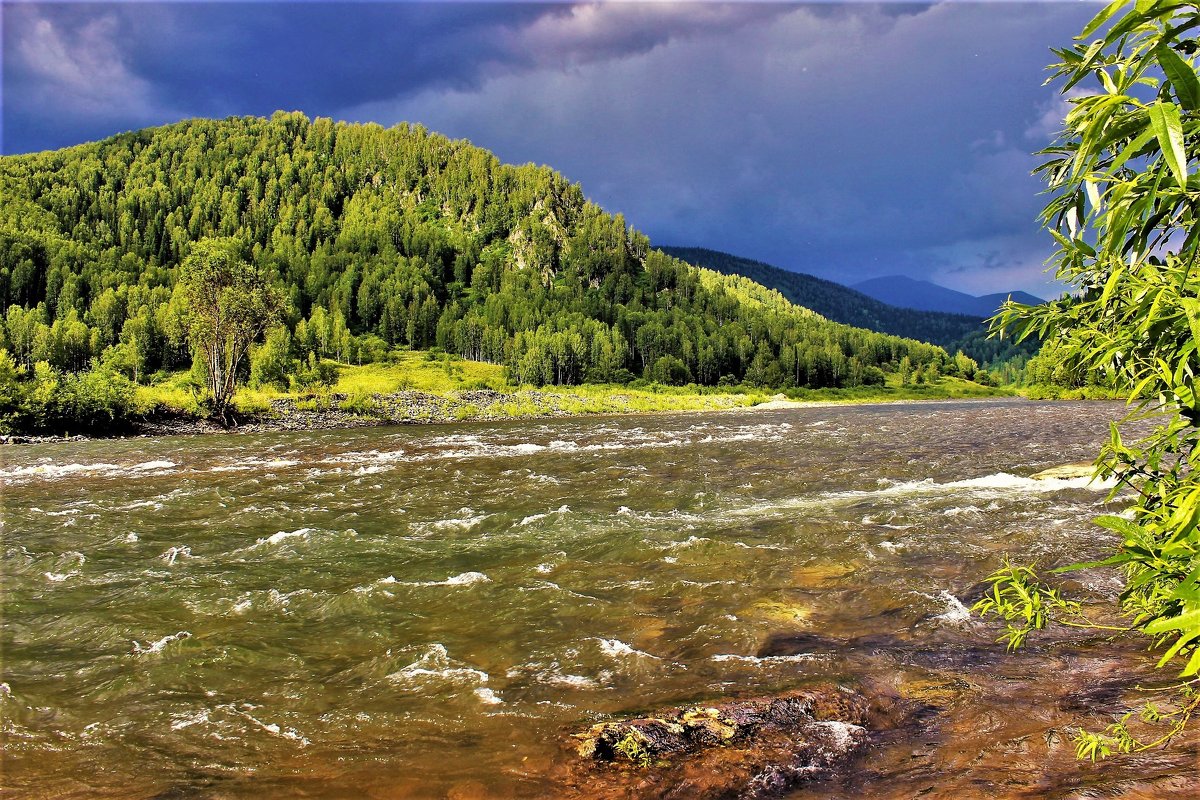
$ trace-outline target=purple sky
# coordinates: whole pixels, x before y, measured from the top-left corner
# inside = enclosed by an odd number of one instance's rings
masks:
[[[899,272],[977,294],[1018,289],[1052,295],[1042,268],[1051,241],[1037,226],[1040,184],[1027,174],[1060,122],[1065,107],[1053,87],[1042,86],[1051,46],[1064,46],[1098,8],[1095,3],[769,3],[597,3],[576,5],[483,3],[3,3],[3,153],[55,148],[193,116],[266,115],[279,108],[352,121],[413,122],[493,150],[503,161],[547,163],[582,185],[587,195],[661,243],[712,247],[846,283]]]

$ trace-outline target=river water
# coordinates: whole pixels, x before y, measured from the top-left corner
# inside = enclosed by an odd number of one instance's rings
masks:
[[[868,756],[796,797],[977,797],[1191,796],[1199,783],[1195,743],[1094,767],[1073,761],[1067,726],[1102,723],[1125,702],[1128,682],[1154,680],[1138,647],[1051,635],[1018,656],[1005,656],[993,626],[969,619],[963,601],[1004,556],[1059,564],[1102,552],[1110,542],[1087,520],[1103,509],[1106,492],[1081,480],[1032,480],[1030,474],[1060,463],[1092,459],[1120,405],[1010,401],[827,408],[67,443],[6,448],[3,455],[3,796],[40,798],[453,797],[554,797],[553,765],[567,757],[563,737],[604,718],[699,700],[767,693],[828,679],[919,696],[937,708],[914,723],[878,735]],[[1111,576],[1096,572],[1076,581],[1083,596],[1104,602],[1119,590]]]

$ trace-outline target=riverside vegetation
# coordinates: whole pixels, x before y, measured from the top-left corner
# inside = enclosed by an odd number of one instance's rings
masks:
[[[433,351],[501,367],[505,386],[696,386],[694,395],[737,387],[754,392],[938,385],[943,376],[994,383],[974,361],[931,344],[836,324],[747,279],[698,268],[653,249],[646,237],[585,199],[581,189],[546,167],[503,165],[487,151],[410,126],[347,125],[285,112],[268,119],[197,120],[130,133],[62,150],[0,159],[0,338],[0,424],[19,430],[102,429],[157,411],[223,414],[228,402],[254,405],[253,395],[227,397],[231,377],[259,392],[287,391],[298,397],[326,392],[353,366],[395,363],[411,351]],[[243,357],[217,365],[213,337],[202,334],[179,266],[215,249],[273,297],[271,325]]]
[[[1055,77],[1063,78],[1063,92],[1076,90],[1061,138],[1043,153],[1049,158],[1040,169],[1053,195],[1042,217],[1058,245],[1054,258],[1057,277],[1078,291],[1041,307],[1007,305],[996,321],[1023,336],[1036,334],[1046,340],[1064,369],[1106,375],[1111,385],[1122,387],[1133,409],[1127,419],[1155,423],[1149,433],[1127,442],[1116,424],[1097,462],[1097,472],[1128,492],[1133,502],[1125,514],[1100,516],[1095,522],[1116,536],[1118,545],[1106,559],[1059,568],[1058,573],[1097,567],[1117,568],[1125,582],[1119,601],[1122,620],[1096,622],[1058,588],[1043,584],[1034,566],[1009,566],[991,575],[992,591],[976,604],[977,611],[996,614],[1007,622],[1003,640],[1016,650],[1035,632],[1054,622],[1109,632],[1139,632],[1164,649],[1156,664],[1179,672],[1158,688],[1156,700],[1120,717],[1099,733],[1079,730],[1075,737],[1078,755],[1091,759],[1157,747],[1180,735],[1200,707],[1200,442],[1200,398],[1195,381],[1200,368],[1200,228],[1197,221],[1200,202],[1200,78],[1195,63],[1200,12],[1194,3],[1113,2],[1089,23],[1073,46],[1056,50]]]

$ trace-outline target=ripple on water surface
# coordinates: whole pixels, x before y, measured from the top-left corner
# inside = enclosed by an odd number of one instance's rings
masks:
[[[1079,479],[1033,480],[1032,474],[1061,462],[1089,459],[1118,407],[999,402],[580,420],[516,424],[137,440],[12,448],[0,476],[5,491],[6,663],[0,694],[9,784],[25,797],[82,797],[214,792],[229,797],[297,794],[334,797],[400,791],[431,797],[478,780],[500,795],[551,796],[543,777],[564,733],[611,714],[737,693],[765,693],[825,677],[889,680],[962,652],[990,653],[992,633],[967,619],[968,590],[1007,554],[1054,563],[1103,546],[1086,520],[1102,506],[1108,487]],[[1099,599],[1119,591],[1110,581],[1086,579],[1083,588]]]

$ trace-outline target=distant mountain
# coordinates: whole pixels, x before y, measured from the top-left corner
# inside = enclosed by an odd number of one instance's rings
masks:
[[[763,285],[777,290],[793,303],[810,309],[829,319],[854,326],[948,346],[973,333],[983,330],[982,316],[926,312],[893,306],[838,283],[776,267],[757,261],[703,248],[669,246],[659,248],[668,254],[692,264],[708,268],[729,275],[741,275]]]
[[[1010,297],[1017,302],[1034,305],[1041,304],[1046,301],[1024,292],[996,293],[978,297],[944,287],[928,281],[919,280],[900,275],[874,278],[854,284],[852,288],[877,300],[895,306],[926,311],[969,315],[982,318],[991,317],[1002,303]]]
[[[729,275],[739,275],[776,290],[793,303],[810,309],[833,321],[877,331],[939,344],[952,353],[960,349],[981,364],[990,366],[1035,353],[1039,345],[1034,339],[1014,346],[1011,339],[989,339],[983,321],[1008,296],[990,295],[996,299],[988,312],[967,314],[920,310],[892,305],[841,284],[718,251],[702,248],[670,246],[660,248],[666,253],[689,263]],[[1012,296],[1020,302],[1043,302],[1027,294],[1018,291]],[[962,293],[952,292],[981,304],[986,298],[973,298]]]

